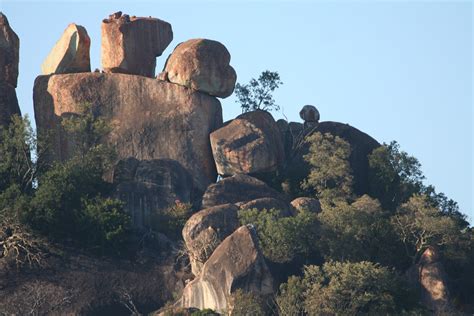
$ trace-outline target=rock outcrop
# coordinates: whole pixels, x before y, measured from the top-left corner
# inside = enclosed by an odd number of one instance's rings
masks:
[[[52,49],[46,58],[41,67],[43,75],[54,74],[67,73],[90,72],[90,39],[85,28],[82,26],[72,23],[66,28],[61,37]]]
[[[19,60],[19,39],[15,32],[11,28],[7,18],[4,14],[0,12],[0,127],[5,127],[10,124],[12,115],[16,114],[21,116],[15,89],[17,85]]]
[[[211,95],[224,98],[230,96],[234,89],[237,77],[234,69],[229,65],[231,56],[225,46],[219,42],[207,39],[191,39],[178,45],[169,57],[166,63],[164,70],[167,74],[167,78],[171,82],[210,94]]]
[[[222,126],[222,112],[220,102],[215,98],[178,85],[145,77],[120,74],[82,73],[41,76],[36,79],[34,89],[34,104],[36,121],[39,132],[53,131],[52,145],[53,159],[64,160],[71,154],[72,146],[67,135],[61,127],[61,117],[79,112],[81,104],[88,103],[94,106],[95,111],[109,122],[112,130],[107,140],[116,149],[119,159],[133,157],[139,160],[148,160],[166,158],[178,161],[192,176],[197,189],[203,192],[209,184],[214,182],[217,176],[208,134]]]
[[[237,213],[238,209],[235,205],[229,204],[224,204],[199,211],[189,218],[183,229],[183,236],[190,259],[192,271],[195,276],[198,276],[201,272],[203,265],[222,241],[239,227],[239,221]]]
[[[312,198],[304,197],[300,197],[291,201],[291,205],[298,211],[301,211],[306,210],[315,213],[320,213],[322,209],[319,200]]]
[[[138,228],[151,227],[158,231],[153,225],[155,216],[162,210],[173,205],[178,201],[184,203],[191,203],[193,200],[193,181],[192,177],[189,173],[179,162],[169,159],[157,159],[140,161],[134,158],[128,158],[118,162],[114,170],[113,182],[116,186],[116,194],[121,200],[125,202],[125,206],[131,215],[134,227]]]
[[[273,292],[273,279],[270,273],[258,244],[256,234],[253,228],[246,226],[242,226],[229,236],[218,246],[202,268],[202,273],[185,287],[183,294],[177,305],[184,307],[195,307],[200,309],[209,308],[221,313],[228,311],[229,304],[228,299],[237,289],[241,289],[245,292],[253,292],[263,295],[271,295]]]
[[[218,205],[231,203],[234,204],[241,202],[247,202],[261,198],[274,198],[286,202],[286,197],[285,197],[277,191],[271,188],[263,182],[250,176],[241,174],[238,174],[231,177],[225,178],[218,182],[209,186],[205,192],[202,201],[202,207],[207,208]]]
[[[224,176],[228,176],[241,173],[246,174],[259,174],[275,171],[283,164],[285,157],[284,147],[278,127],[272,116],[268,112],[257,110],[240,115],[225,126],[215,131],[211,135],[211,143],[214,159],[216,163],[218,173]]]
[[[431,247],[426,249],[422,255],[418,264],[419,282],[421,286],[421,298],[424,305],[429,309],[437,314],[449,312],[450,308],[451,310],[447,276],[443,265],[439,257],[438,251],[434,248]]]
[[[347,124],[336,122],[327,121],[325,122],[320,122],[316,128],[302,130],[292,142],[293,142],[291,155],[287,159],[286,168],[282,177],[286,179],[292,192],[294,188],[299,188],[300,184],[307,176],[310,170],[310,165],[304,160],[304,156],[309,152],[310,143],[305,142],[306,137],[313,133],[319,132],[323,134],[328,133],[335,136],[338,136],[349,143],[351,147],[351,153],[349,158],[349,162],[354,175],[354,186],[353,184],[354,193],[358,195],[363,195],[369,193],[369,169],[368,156],[372,151],[380,146],[378,142],[370,136]],[[293,127],[296,131],[298,124]],[[288,124],[291,128],[292,123]]]
[[[173,39],[173,34],[171,25],[167,22],[155,18],[133,17],[117,12],[102,21],[102,66],[105,72],[114,72],[139,75],[149,77],[155,77],[156,57],[160,56]]]

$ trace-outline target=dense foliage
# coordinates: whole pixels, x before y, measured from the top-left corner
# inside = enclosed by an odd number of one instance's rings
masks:
[[[321,266],[305,266],[303,277],[290,277],[288,281],[280,286],[280,294],[275,298],[281,315],[389,315],[400,314],[410,309],[416,308],[416,299],[408,289],[402,280],[394,271],[373,263],[365,261],[355,263],[330,261]]]
[[[240,103],[243,113],[256,110],[274,111],[278,111],[280,107],[276,104],[272,94],[279,86],[283,84],[278,73],[279,72],[266,71],[262,72],[258,79],[252,78],[248,84],[244,84],[236,83],[235,92],[237,99],[236,103]]]
[[[290,262],[298,256],[309,257],[315,251],[314,247],[318,234],[318,225],[316,215],[308,211],[299,212],[296,216],[288,217],[283,217],[281,211],[273,209],[267,210],[249,209],[251,210],[243,210],[239,211],[239,218],[242,224],[253,224],[256,228],[262,250],[265,257],[273,262],[281,263]]]

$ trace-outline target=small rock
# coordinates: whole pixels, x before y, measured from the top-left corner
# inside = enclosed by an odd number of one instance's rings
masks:
[[[305,197],[301,197],[294,199],[291,203],[291,204],[297,211],[301,211],[306,210],[315,213],[320,213],[322,209],[319,200],[313,198]]]
[[[312,128],[317,126],[320,119],[320,115],[318,110],[317,110],[315,106],[311,105],[305,105],[300,112],[300,118],[304,120],[304,124],[305,128]]]
[[[82,26],[71,23],[65,30],[60,38],[50,52],[41,66],[42,72],[43,75],[52,74],[69,73],[90,72],[90,39],[85,28]]]
[[[174,50],[167,61],[164,70],[168,73],[168,77],[171,82],[190,88],[207,93],[211,95],[223,98],[230,96],[234,89],[237,77],[235,71],[229,64],[231,56],[225,46],[219,42],[206,39],[193,39],[179,44]]]

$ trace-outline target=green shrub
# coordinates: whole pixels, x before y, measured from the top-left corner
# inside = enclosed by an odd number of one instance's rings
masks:
[[[299,212],[295,217],[281,217],[281,211],[273,209],[267,210],[250,209],[252,210],[239,210],[239,218],[242,225],[252,224],[256,227],[257,233],[264,256],[271,261],[279,263],[289,262],[297,256],[308,256],[315,252],[315,245],[318,235],[318,223],[315,214],[307,211]]]
[[[266,304],[264,298],[254,293],[250,292],[245,292],[241,289],[237,289],[232,295],[230,300],[231,304],[228,306],[228,310],[232,310],[231,315],[236,316],[262,316],[266,315]]]
[[[171,238],[176,240],[181,238],[183,228],[189,218],[192,214],[192,208],[191,204],[181,202],[176,199],[175,204],[165,209],[160,211],[160,213],[153,216],[150,220],[152,227],[156,227],[158,231],[166,235]]]

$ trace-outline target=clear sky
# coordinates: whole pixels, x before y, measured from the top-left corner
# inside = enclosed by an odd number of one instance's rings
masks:
[[[170,22],[173,26],[174,40],[157,62],[158,73],[162,68],[165,60],[175,46],[185,40],[198,37],[214,39],[224,43],[232,55],[231,63],[237,71],[239,82],[245,83],[265,69],[278,71],[284,84],[274,96],[290,120],[299,121],[298,112],[304,104],[317,105],[322,119],[348,123],[376,138],[380,142],[399,141],[402,149],[417,157],[422,164],[427,181],[459,203],[463,212],[474,219],[473,158],[472,57],[473,30],[472,23],[473,6],[470,1],[422,2],[352,1],[269,1],[249,2],[215,1],[211,2],[183,1],[42,1],[0,0],[0,10],[6,14],[21,40],[19,85],[17,91],[22,111],[33,117],[32,90],[34,79],[40,72],[40,65],[69,23],[73,22],[85,26],[92,40],[91,52],[92,68],[100,68],[100,30],[101,20],[116,11],[138,16],[153,16]],[[222,100],[224,119],[231,119],[241,112],[232,96]],[[282,118],[282,113],[274,113],[275,119]]]

